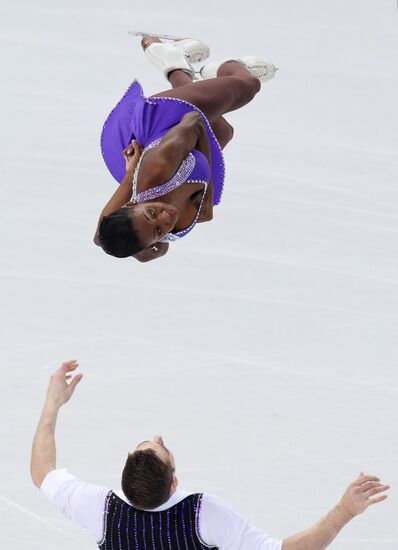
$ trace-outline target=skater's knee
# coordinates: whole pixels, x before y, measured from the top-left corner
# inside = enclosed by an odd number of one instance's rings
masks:
[[[240,100],[246,103],[250,102],[260,90],[261,86],[260,81],[256,78],[249,74],[247,76],[241,77],[230,77],[235,79],[234,85]]]
[[[246,84],[246,85],[250,91],[252,98],[259,92],[261,88],[261,84],[259,79],[250,74],[245,78]]]

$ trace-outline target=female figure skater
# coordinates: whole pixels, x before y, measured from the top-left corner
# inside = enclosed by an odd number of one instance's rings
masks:
[[[94,240],[106,253],[118,257],[133,257],[144,262],[163,256],[168,251],[169,243],[188,234],[197,223],[209,221],[213,218],[213,206],[220,202],[224,179],[224,163],[222,150],[233,137],[233,129],[222,115],[242,107],[251,101],[260,89],[260,83],[273,77],[276,69],[271,63],[251,56],[240,59],[229,59],[205,65],[200,72],[201,80],[194,83],[195,73],[192,64],[203,61],[209,54],[209,49],[202,41],[191,39],[176,40],[166,43],[159,39],[170,37],[149,35],[144,33],[132,33],[143,36],[141,44],[147,57],[169,80],[173,88],[146,98],[139,83],[135,80],[105,122],[101,139],[102,154],[108,168],[120,185],[101,213]]]

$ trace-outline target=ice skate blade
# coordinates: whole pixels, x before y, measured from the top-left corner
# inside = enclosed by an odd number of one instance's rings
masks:
[[[176,41],[185,39],[187,37],[179,37],[172,35],[158,33],[154,33],[138,31],[127,31],[130,35],[134,36],[143,37],[147,36],[151,38],[157,38],[172,41]]]

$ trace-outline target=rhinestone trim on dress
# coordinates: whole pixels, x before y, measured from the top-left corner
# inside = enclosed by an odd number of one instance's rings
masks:
[[[132,187],[132,202],[137,204],[153,200],[165,195],[174,190],[184,183],[200,183],[204,185],[205,189],[195,219],[189,227],[175,233],[169,233],[159,240],[164,243],[177,241],[191,231],[196,224],[199,217],[208,185],[206,180],[193,179],[189,181],[189,175],[193,172],[196,162],[195,156],[191,153],[185,158],[174,176],[168,181],[160,185],[137,194],[138,179],[138,175],[143,157],[146,151],[159,145],[161,139],[158,139],[148,145],[143,151],[134,172]]]
[[[143,151],[135,169],[133,177],[132,188],[132,199],[131,199],[133,203],[137,204],[140,202],[144,202],[139,200],[139,195],[137,194],[138,176],[139,171],[144,154],[150,149],[157,146],[160,142],[161,138],[150,143]]]
[[[191,152],[182,162],[179,168],[173,177],[165,183],[153,188],[141,192],[137,197],[137,201],[139,203],[155,199],[159,197],[167,194],[179,187],[182,183],[186,182],[189,176],[192,172],[195,166],[196,162],[195,158]]]

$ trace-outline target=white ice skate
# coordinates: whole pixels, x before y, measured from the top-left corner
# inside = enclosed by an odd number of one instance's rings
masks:
[[[145,50],[145,54],[150,61],[167,76],[171,71],[179,69],[184,71],[189,74],[191,78],[196,79],[195,71],[192,65],[198,63],[202,62],[210,56],[210,48],[202,41],[190,38],[180,38],[164,34],[159,34],[136,31],[129,31],[130,35],[137,36],[155,38],[168,41],[166,42],[155,42],[149,45]]]
[[[262,82],[268,81],[274,77],[276,72],[278,69],[270,62],[255,56],[245,56],[245,57],[233,59],[229,58],[226,58],[218,62],[209,63],[201,68],[200,74],[203,79],[215,78],[217,75],[217,71],[222,64],[228,61],[233,61],[241,63],[250,73]]]

